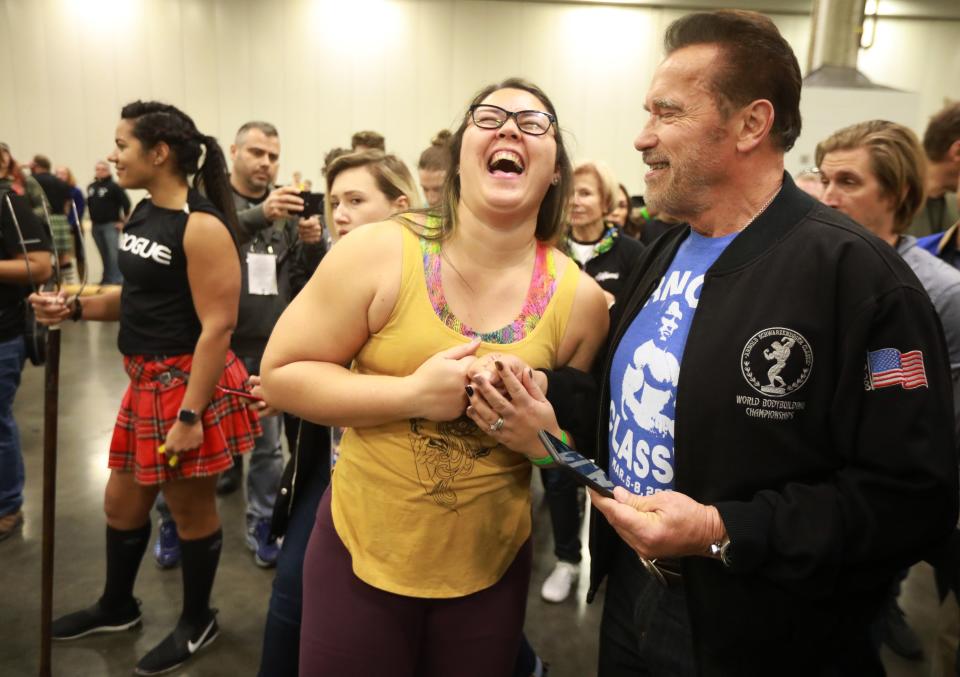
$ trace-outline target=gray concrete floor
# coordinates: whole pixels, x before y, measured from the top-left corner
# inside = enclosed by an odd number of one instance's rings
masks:
[[[55,616],[91,604],[101,591],[104,572],[102,496],[107,474],[107,452],[116,411],[127,380],[116,345],[116,324],[68,323],[63,330],[61,379],[54,605]],[[37,675],[39,650],[43,370],[27,364],[14,410],[20,426],[27,474],[24,511],[27,519],[21,532],[0,544],[0,677]],[[243,540],[244,497],[238,492],[219,501],[224,530],[224,548],[213,594],[213,604],[220,609],[221,634],[217,641],[177,675],[184,677],[254,676],[259,662],[263,625],[273,573],[255,566]],[[534,480],[534,561],[525,628],[534,647],[551,664],[550,677],[594,677],[601,602],[585,605],[586,579],[582,576],[577,594],[558,606],[540,599],[539,587],[554,565],[548,515],[539,481]],[[150,552],[146,554],[135,592],[143,600],[144,626],[137,631],[53,644],[53,675],[91,677],[130,675],[137,660],[165,636],[180,614],[180,570],[162,571],[155,567]],[[926,655],[924,661],[908,662],[883,649],[884,662],[891,677],[940,677],[934,663],[938,611],[929,566],[918,565],[905,583],[902,605],[910,622],[924,641]],[[99,265],[90,237],[91,280],[99,280]],[[956,621],[955,608],[947,613]],[[585,550],[584,572],[589,564]]]

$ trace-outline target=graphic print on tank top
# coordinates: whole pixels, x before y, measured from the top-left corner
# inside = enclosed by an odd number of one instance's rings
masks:
[[[456,480],[472,475],[477,460],[488,456],[498,444],[465,415],[455,420],[435,424],[424,419],[410,419],[409,437],[419,480],[426,494],[440,506],[456,511],[457,501]],[[428,293],[436,317],[452,330],[470,339],[479,338],[486,343],[509,344],[522,340],[532,332],[542,318],[557,287],[556,264],[551,246],[538,242],[532,278],[521,312],[515,320],[498,330],[484,333],[476,332],[458,319],[451,311],[442,290],[441,271],[441,241],[420,238],[424,275]]]
[[[612,481],[635,494],[646,495],[673,488],[675,413],[680,366],[686,341],[699,300],[706,272],[736,235],[710,238],[692,232],[681,245],[658,286],[631,324],[616,348],[610,374],[609,448],[610,452],[609,475]]]

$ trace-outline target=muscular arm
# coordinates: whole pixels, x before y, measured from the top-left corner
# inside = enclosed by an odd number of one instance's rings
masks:
[[[215,386],[222,374],[231,335],[236,323],[240,291],[240,266],[235,246],[229,232],[219,220],[208,214],[197,212],[190,216],[184,235],[184,249],[187,260],[187,272],[191,296],[201,324],[201,332],[194,351],[190,378],[181,407],[201,412],[209,403]]]
[[[82,319],[97,321],[118,321],[120,316],[121,287],[111,287],[106,291],[94,295],[82,297],[80,301],[82,306]]]

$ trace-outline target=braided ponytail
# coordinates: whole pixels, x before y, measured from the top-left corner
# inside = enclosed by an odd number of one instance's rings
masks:
[[[202,192],[220,211],[226,218],[227,225],[235,235],[237,231],[237,216],[228,177],[226,159],[222,149],[214,137],[202,134],[188,115],[172,105],[153,101],[144,102],[139,100],[124,106],[121,112],[121,119],[133,121],[132,133],[147,150],[162,141],[169,146],[179,173],[186,179],[193,175],[193,187]]]

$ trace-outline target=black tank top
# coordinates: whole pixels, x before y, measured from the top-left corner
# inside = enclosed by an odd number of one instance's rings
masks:
[[[204,212],[213,215],[227,227],[223,216],[211,202],[194,189],[190,189],[185,207],[180,211],[157,207],[147,197],[138,204],[120,235],[118,262],[124,280],[122,289],[120,326],[118,342],[120,351],[125,355],[173,355],[193,353],[201,331],[201,324],[192,300],[187,274],[187,263],[182,241],[190,212]],[[232,255],[240,256],[235,247]]]

